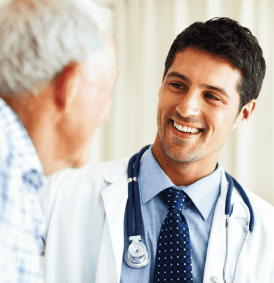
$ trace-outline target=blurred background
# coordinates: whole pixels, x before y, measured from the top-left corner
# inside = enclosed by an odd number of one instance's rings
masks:
[[[228,17],[237,21],[242,25],[249,28],[257,38],[263,50],[267,68],[266,75],[255,112],[248,125],[235,130],[227,141],[222,150],[220,161],[224,169],[233,176],[244,186],[274,205],[274,72],[274,34],[273,30],[274,22],[274,0],[94,0],[101,5],[116,40],[118,76],[112,92],[113,103],[111,120],[98,131],[90,151],[90,161],[94,162],[112,160],[130,156],[137,152],[145,145],[153,143],[156,135],[157,127],[156,118],[158,99],[158,94],[164,69],[164,63],[169,49],[177,34],[195,21],[205,21],[214,17]]]

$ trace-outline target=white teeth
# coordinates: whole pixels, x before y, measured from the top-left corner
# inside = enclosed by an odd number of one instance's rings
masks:
[[[174,126],[177,130],[188,133],[197,133],[199,130],[195,128],[187,127],[186,126],[182,127],[183,126],[179,124],[175,122],[174,121]]]

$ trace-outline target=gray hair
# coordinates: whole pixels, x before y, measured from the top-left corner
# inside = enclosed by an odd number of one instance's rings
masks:
[[[100,8],[95,4],[89,1],[47,0],[13,0],[5,5],[0,11],[0,24],[1,28],[0,39],[0,96],[23,95],[36,95],[63,70],[63,68],[72,62],[87,62],[95,67],[87,69],[90,80],[95,80],[98,72],[98,64],[103,68],[109,65],[103,62],[105,57],[102,53],[106,47],[103,23],[100,18]]]

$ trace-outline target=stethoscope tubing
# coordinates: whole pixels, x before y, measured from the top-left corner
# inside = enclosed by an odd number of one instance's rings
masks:
[[[127,218],[126,216],[127,227],[128,237],[130,237],[134,235],[132,223],[133,202],[134,197],[133,194],[133,182],[131,181],[129,181],[128,186],[128,191],[127,210]],[[128,180],[133,179],[133,170],[132,170],[135,159],[137,155],[137,153],[130,158],[128,165],[128,171],[127,169],[128,175]]]
[[[231,176],[227,173],[225,171],[226,178],[228,182],[228,188],[226,197],[225,210],[225,215],[227,215],[231,216],[232,212],[232,210],[231,201],[233,188],[235,187],[241,196],[244,202],[247,206],[249,210],[250,216],[249,226],[249,230],[251,233],[254,229],[254,222],[255,222],[254,218],[254,214],[253,209],[249,200],[249,199],[244,190],[238,182]]]
[[[141,208],[139,188],[138,178],[140,169],[141,160],[144,153],[150,146],[151,145],[148,145],[143,148],[142,148],[140,152],[132,156],[128,164],[128,178],[129,182],[128,187],[128,198],[127,207],[128,211],[127,216],[126,222],[127,220],[127,227],[128,235],[129,237],[139,235],[141,235]],[[133,201],[134,203],[135,219],[135,232],[133,232],[132,217],[133,205]]]

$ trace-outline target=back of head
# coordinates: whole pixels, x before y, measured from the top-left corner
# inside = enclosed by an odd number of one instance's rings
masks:
[[[101,19],[101,11],[99,7],[90,1],[86,0],[77,1],[55,0],[14,0],[8,2],[0,11],[0,25],[1,29],[0,44],[0,96],[23,95],[36,95],[51,81],[71,62],[88,62],[97,66],[96,60],[102,61],[105,56],[100,56],[100,52],[104,52],[105,42],[104,32],[105,33],[104,23]],[[90,80],[95,79],[98,70],[93,71],[89,70]]]
[[[202,22],[195,22],[178,35],[171,47],[165,62],[165,75],[172,64],[177,53],[188,47],[195,47],[215,55],[225,58],[235,67],[241,71],[242,78],[238,86],[238,91],[241,97],[239,111],[241,110],[244,105],[253,99],[257,98],[261,89],[265,73],[266,68],[262,50],[256,38],[248,28],[243,27],[237,22],[228,18],[214,18],[204,23]]]

